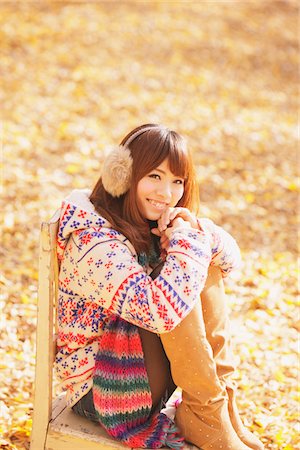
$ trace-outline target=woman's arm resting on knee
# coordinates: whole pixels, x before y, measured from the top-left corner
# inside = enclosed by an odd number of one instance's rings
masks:
[[[198,300],[205,283],[208,269],[211,259],[211,248],[209,239],[203,231],[187,228],[173,229],[169,237],[170,241],[165,262],[159,276],[154,280],[148,275],[125,244],[116,237],[112,239],[110,230],[102,229],[101,236],[92,236],[78,256],[76,253],[79,246],[73,245],[72,250],[69,254],[80,276],[79,283],[76,288],[83,297],[98,304],[111,313],[118,315],[127,321],[153,332],[161,334],[172,330],[188,315]],[[68,289],[72,288],[74,280],[66,273],[61,279],[62,284],[65,277],[68,284]],[[181,221],[177,219],[181,226]]]
[[[241,257],[239,248],[234,238],[227,232],[222,228],[214,224],[211,220],[207,219],[198,219],[199,227],[205,232],[209,233],[211,237],[212,258],[211,265],[219,267],[222,273],[223,279],[231,272],[236,269],[240,267],[241,261]]]

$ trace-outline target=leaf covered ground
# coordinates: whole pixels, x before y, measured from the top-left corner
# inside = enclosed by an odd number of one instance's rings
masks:
[[[300,450],[297,438],[298,401],[297,382],[297,333],[299,329],[297,270],[297,199],[300,181],[297,177],[296,124],[299,80],[297,70],[299,46],[297,38],[298,3],[292,0],[230,1],[217,1],[51,2],[1,1],[0,7],[2,162],[2,198],[3,228],[1,242],[2,264],[0,309],[0,449],[28,449],[31,424],[33,380],[34,375],[39,225],[58,207],[63,196],[76,187],[92,187],[99,175],[105,145],[118,142],[130,130],[141,123],[160,122],[186,135],[195,159],[200,186],[202,216],[209,217],[232,233],[240,244],[244,265],[227,283],[228,300],[232,311],[232,330],[237,354],[240,360],[237,376],[239,384],[239,405],[244,422],[264,441],[266,449]]]

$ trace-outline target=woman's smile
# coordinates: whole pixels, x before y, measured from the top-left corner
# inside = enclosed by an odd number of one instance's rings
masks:
[[[152,220],[158,220],[164,210],[165,210],[169,207],[174,207],[180,200],[184,192],[184,179],[173,174],[170,170],[168,160],[164,160],[161,164],[145,176],[138,182],[137,189],[137,202],[139,210],[145,219]]]
[[[148,201],[151,205],[160,210],[164,210],[168,205],[169,204],[165,202],[161,202],[156,200],[148,199]]]

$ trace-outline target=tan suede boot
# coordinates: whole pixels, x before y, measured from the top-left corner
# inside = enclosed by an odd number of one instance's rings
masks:
[[[204,450],[250,450],[247,446],[240,440],[231,423],[228,408],[228,397],[224,381],[219,379],[212,349],[207,339],[200,300],[192,311],[174,330],[169,333],[161,335],[161,340],[170,363],[173,378],[176,385],[181,387],[183,392],[183,399],[177,410],[175,420],[185,439]]]
[[[256,450],[263,450],[264,446],[255,435],[245,428],[240,417],[236,403],[236,393],[237,389],[236,384],[230,377],[235,371],[235,360],[233,356],[230,341],[229,321],[227,307],[227,303],[224,285],[220,270],[217,268],[210,268],[204,290],[201,292],[201,301],[206,332],[207,339],[213,351],[213,356],[216,363],[217,373],[221,381],[225,383],[229,401],[228,405],[231,422],[240,439],[250,448]]]

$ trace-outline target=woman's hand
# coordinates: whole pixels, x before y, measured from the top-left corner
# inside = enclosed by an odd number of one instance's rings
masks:
[[[166,250],[169,246],[169,240],[173,231],[178,228],[194,228],[199,229],[198,222],[196,216],[190,212],[187,208],[179,208],[169,208],[163,212],[161,216],[158,221],[158,228],[151,229],[151,232],[161,238],[160,242],[162,249]]]
[[[160,236],[160,240],[161,248],[165,250],[169,247],[170,240],[172,232],[176,230],[178,228],[192,228],[190,223],[189,222],[184,220],[180,217],[174,219],[171,224],[166,230],[162,231],[161,231],[157,228],[152,228],[151,231],[154,235]]]
[[[176,217],[171,223],[171,225],[161,232],[166,236],[168,240],[170,240],[172,232],[179,228],[192,228],[190,222],[185,220],[184,219],[180,217]]]
[[[175,219],[176,218],[182,218],[185,222],[189,222],[192,228],[198,229],[199,231],[199,227],[198,222],[196,217],[189,209],[180,207],[176,207],[172,208],[167,208],[162,214],[158,221],[158,228],[160,232],[162,232],[166,230],[170,225],[171,223],[171,229],[173,225],[172,223]],[[180,226],[185,226],[182,222]]]

